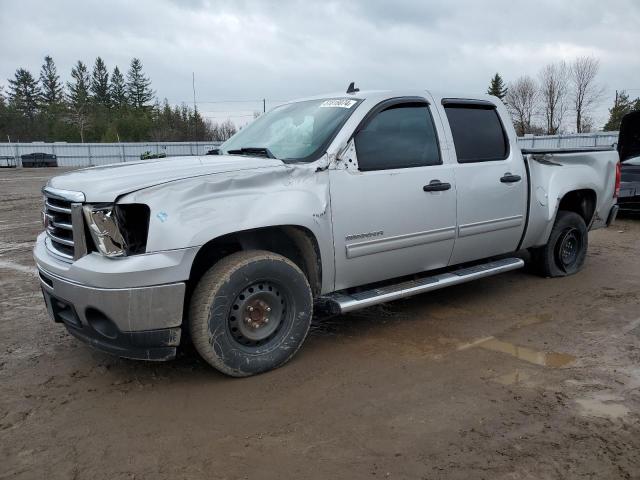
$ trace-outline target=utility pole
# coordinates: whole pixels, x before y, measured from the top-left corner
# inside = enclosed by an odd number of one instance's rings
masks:
[[[267,112],[266,111],[266,99],[263,98],[263,113]]]
[[[192,72],[192,82],[193,94],[194,116],[194,140],[197,141],[197,111],[196,100],[195,79],[195,72]]]

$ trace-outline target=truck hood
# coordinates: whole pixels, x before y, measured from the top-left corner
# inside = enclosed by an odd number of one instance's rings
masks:
[[[193,177],[222,173],[256,169],[263,169],[284,166],[283,161],[259,157],[250,157],[221,155],[222,156],[205,156],[171,157],[159,159],[131,162],[94,167],[74,171],[52,178],[47,185],[58,189],[83,192],[87,202],[112,202],[120,196],[135,191],[160,184]]]

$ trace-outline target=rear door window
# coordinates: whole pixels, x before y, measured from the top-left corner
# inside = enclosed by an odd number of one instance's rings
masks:
[[[468,104],[445,104],[445,109],[452,133],[458,162],[467,163],[503,160],[507,158],[509,151],[509,144],[497,110],[493,106]]]
[[[417,167],[441,164],[440,156],[436,132],[428,105],[417,103],[404,103],[393,105],[376,114],[355,137],[355,143],[359,168],[362,171]]]

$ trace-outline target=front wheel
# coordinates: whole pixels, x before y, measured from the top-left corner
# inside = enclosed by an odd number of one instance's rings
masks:
[[[240,377],[253,375],[279,367],[290,359],[299,349],[306,337],[311,323],[313,303],[311,290],[305,275],[293,262],[282,256],[266,251],[241,251],[224,258],[207,271],[196,286],[190,303],[189,318],[190,333],[196,350],[213,367],[230,376]]]
[[[575,274],[582,268],[585,260],[588,246],[588,231],[584,220],[578,213],[567,211],[559,211],[547,244],[542,247],[531,249],[532,262],[541,275],[548,277],[560,277]]]

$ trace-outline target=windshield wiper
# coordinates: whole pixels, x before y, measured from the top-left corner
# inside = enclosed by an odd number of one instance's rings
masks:
[[[277,159],[269,149],[265,147],[242,147],[244,148],[229,150],[228,149],[227,154],[234,154],[256,156],[261,156],[272,159]]]

